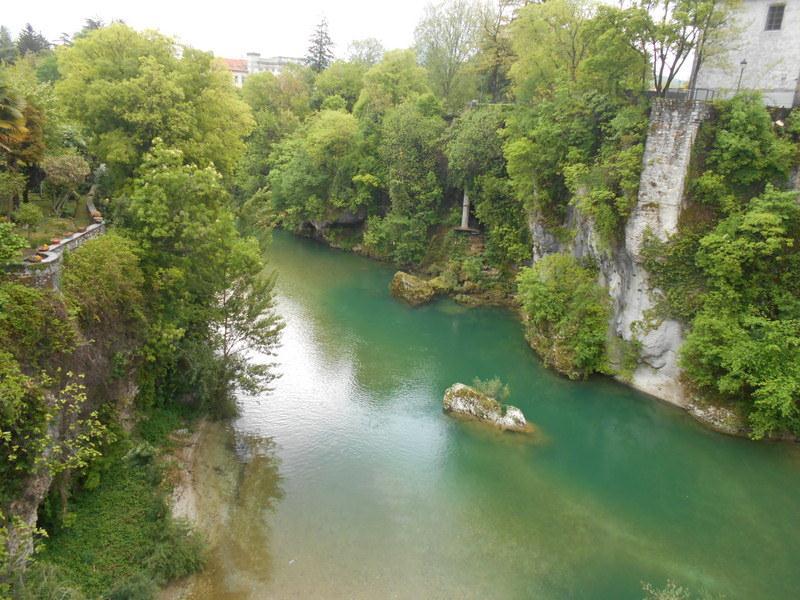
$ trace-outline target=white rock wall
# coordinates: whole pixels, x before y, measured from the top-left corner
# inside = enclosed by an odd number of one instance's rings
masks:
[[[550,253],[567,251],[578,257],[592,256],[599,264],[602,283],[608,287],[613,303],[613,315],[608,332],[627,340],[638,339],[641,344],[641,363],[633,375],[631,383],[635,388],[672,403],[685,406],[687,402],[680,380],[678,353],[683,337],[681,324],[673,320],[648,323],[648,312],[654,305],[647,274],[643,266],[642,247],[647,230],[663,241],[676,232],[683,205],[685,187],[693,145],[701,122],[707,117],[707,106],[700,103],[656,99],[653,104],[644,155],[638,201],[626,225],[624,244],[609,251],[602,247],[591,220],[574,208],[570,209],[566,225],[576,233],[570,243],[562,243],[533,216],[531,223],[534,261]]]

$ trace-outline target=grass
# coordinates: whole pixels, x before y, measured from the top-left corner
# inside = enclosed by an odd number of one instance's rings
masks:
[[[98,468],[100,476],[91,489],[83,489],[71,498],[67,517],[46,542],[37,562],[43,565],[54,565],[68,584],[80,589],[89,597],[149,598],[156,592],[156,585],[187,575],[201,568],[204,554],[202,541],[183,523],[172,519],[167,504],[162,469],[155,457],[154,446],[164,446],[169,432],[186,424],[181,409],[148,409],[148,418],[135,437],[123,437],[108,448]]]

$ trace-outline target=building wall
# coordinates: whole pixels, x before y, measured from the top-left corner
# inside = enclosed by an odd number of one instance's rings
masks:
[[[762,91],[767,105],[789,107],[795,105],[800,99],[798,88],[800,77],[800,0],[743,0],[734,19],[735,25],[725,53],[708,59],[707,64],[701,66],[696,87],[717,90],[717,96],[729,96],[735,93],[741,73],[741,89]],[[783,22],[780,30],[771,31],[765,30],[769,6],[779,4],[785,4]],[[742,72],[741,60],[748,61]]]

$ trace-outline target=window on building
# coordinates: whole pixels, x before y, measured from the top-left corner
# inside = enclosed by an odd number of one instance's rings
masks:
[[[767,31],[780,30],[782,26],[782,22],[784,14],[785,5],[781,4],[769,6],[765,30],[766,29]]]

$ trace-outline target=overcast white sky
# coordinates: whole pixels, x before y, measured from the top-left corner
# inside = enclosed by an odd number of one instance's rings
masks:
[[[121,19],[137,29],[154,28],[196,48],[213,51],[217,56],[242,57],[249,51],[261,52],[263,56],[282,55],[304,57],[310,33],[323,16],[327,17],[337,57],[345,57],[349,41],[370,37],[379,38],[387,49],[409,47],[413,42],[413,32],[428,0],[328,0],[289,0],[277,1],[217,0],[213,2],[174,0],[0,0],[0,24],[9,28],[14,36],[28,21],[53,42],[64,32],[72,33],[80,29],[85,18]]]

